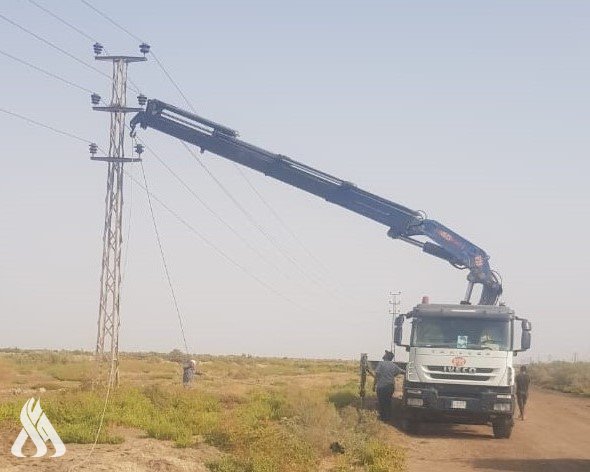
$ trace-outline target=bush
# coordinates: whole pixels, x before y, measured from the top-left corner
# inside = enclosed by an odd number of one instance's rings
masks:
[[[98,426],[98,422],[90,423],[77,422],[75,423],[62,423],[60,422],[55,424],[58,429],[60,437],[64,443],[90,444],[94,443]],[[104,426],[100,432],[97,442],[101,444],[120,444],[124,441],[123,437],[116,435],[111,435]]]
[[[560,361],[556,361],[549,363],[534,363],[529,366],[529,370],[533,384],[547,388],[564,392],[590,396],[590,362],[581,362],[575,363]]]
[[[338,390],[333,392],[328,395],[328,399],[335,407],[339,409],[356,404],[358,399],[358,395],[354,392],[348,389],[344,389],[342,390]]]
[[[247,464],[232,457],[227,456],[219,460],[214,461],[206,464],[210,471],[215,472],[253,472],[254,470],[250,464]]]

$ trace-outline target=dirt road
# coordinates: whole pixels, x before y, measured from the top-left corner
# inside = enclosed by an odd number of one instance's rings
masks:
[[[408,436],[404,438],[408,452],[408,472],[478,471],[483,472],[512,471],[519,472],[590,472],[590,398],[581,398],[563,394],[534,389],[530,395],[526,422],[517,420],[511,438],[506,440],[493,439],[491,427],[454,425],[425,425],[418,436]]]

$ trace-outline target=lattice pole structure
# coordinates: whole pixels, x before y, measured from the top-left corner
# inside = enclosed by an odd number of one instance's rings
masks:
[[[97,146],[91,145],[92,160],[107,162],[107,185],[105,203],[105,218],[104,223],[102,265],[97,338],[95,353],[99,366],[99,376],[105,371],[105,363],[109,363],[109,381],[115,385],[119,383],[119,338],[120,316],[121,265],[124,175],[123,167],[125,163],[140,161],[139,157],[125,157],[126,113],[142,111],[142,108],[130,107],[126,106],[127,78],[128,63],[146,61],[145,56],[124,56],[102,55],[102,45],[94,44],[96,60],[112,62],[112,84],[110,105],[99,106],[100,97],[94,93],[91,97],[94,110],[110,113],[109,156],[96,156]],[[149,46],[141,44],[140,49],[144,54],[149,51]],[[139,101],[145,103],[144,97],[140,94]]]

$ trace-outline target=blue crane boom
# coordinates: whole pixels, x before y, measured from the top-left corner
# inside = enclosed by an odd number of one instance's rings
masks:
[[[424,252],[447,261],[457,268],[469,270],[467,291],[462,303],[469,303],[475,283],[483,285],[479,305],[496,305],[502,292],[502,286],[495,272],[491,270],[486,252],[435,220],[425,218],[422,213],[398,204],[359,188],[353,184],[311,167],[283,155],[273,153],[240,140],[237,131],[158,100],[150,99],[144,111],[140,112],[131,120],[132,135],[137,125],[144,129],[152,128],[201,148],[201,152],[208,151],[315,195],[342,207],[385,225],[388,229],[387,235],[421,248]],[[417,236],[425,237],[430,241],[420,241]]]

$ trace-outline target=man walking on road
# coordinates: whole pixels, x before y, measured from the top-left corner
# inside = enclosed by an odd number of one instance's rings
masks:
[[[528,375],[526,366],[520,366],[520,373],[516,377],[516,392],[518,405],[520,413],[519,418],[524,421],[525,418],[525,408],[528,396],[528,392],[530,384],[530,376]]]
[[[374,374],[375,379],[374,388],[377,394],[380,419],[383,421],[388,421],[391,417],[391,402],[394,390],[395,376],[405,372],[393,362],[394,356],[392,352],[386,350],[381,362],[379,362]]]

